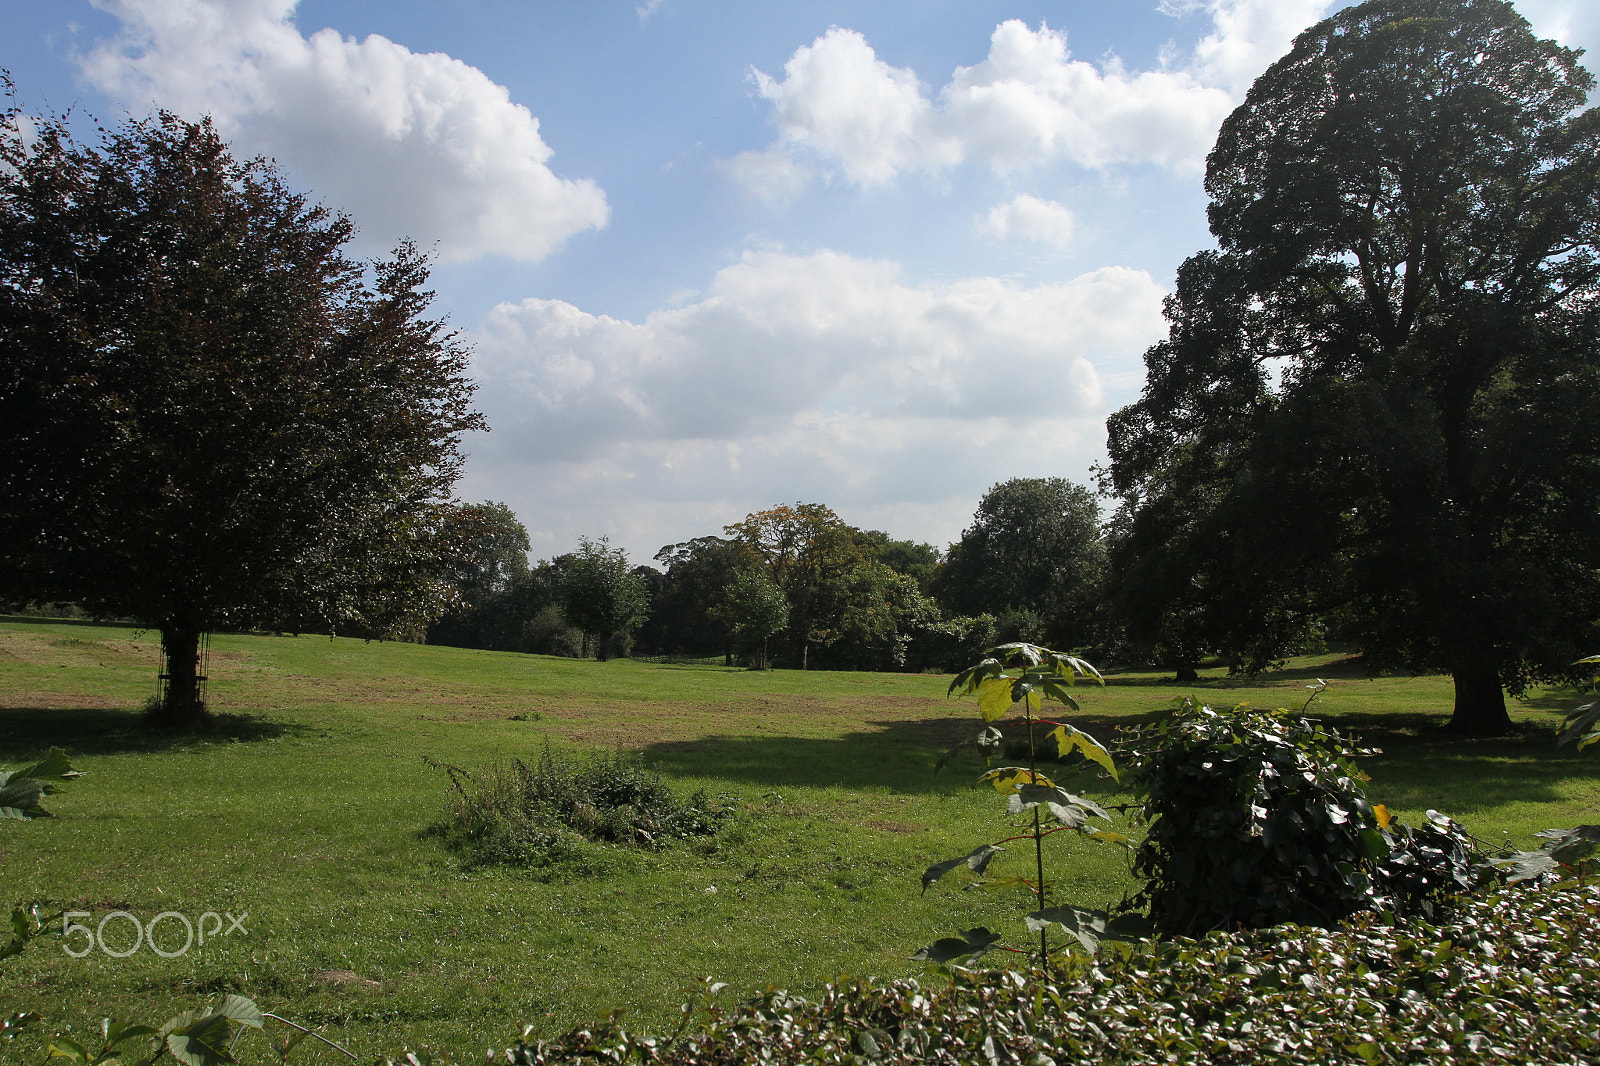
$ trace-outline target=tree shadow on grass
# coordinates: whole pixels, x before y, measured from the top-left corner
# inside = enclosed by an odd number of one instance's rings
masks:
[[[246,714],[214,713],[206,728],[200,730],[164,732],[148,728],[140,711],[74,707],[40,708],[0,707],[0,749],[7,763],[24,763],[43,756],[51,747],[60,746],[72,755],[151,754],[191,749],[206,744],[261,741],[314,731],[295,723],[272,721]]]
[[[1432,713],[1329,715],[1325,720],[1369,747],[1381,748],[1381,754],[1356,760],[1359,766],[1373,777],[1366,790],[1372,801],[1410,810],[1436,809],[1464,819],[1471,830],[1470,814],[1506,804],[1567,802],[1571,799],[1564,785],[1575,780],[1600,784],[1600,759],[1556,745],[1556,721],[1526,724],[1510,737],[1464,738],[1445,732],[1443,717]]]
[[[1358,766],[1374,777],[1367,790],[1373,801],[1408,810],[1434,808],[1459,816],[1513,802],[1557,802],[1566,800],[1565,784],[1574,780],[1600,783],[1600,758],[1554,746],[1554,727],[1534,727],[1509,738],[1465,739],[1442,732],[1443,715],[1420,713],[1380,714],[1375,713],[1312,715],[1382,754],[1357,759]],[[724,779],[765,788],[832,787],[911,794],[935,794],[968,788],[985,767],[977,754],[962,752],[937,774],[933,763],[957,741],[975,734],[980,727],[974,718],[952,716],[874,723],[879,728],[830,739],[781,736],[712,736],[689,741],[663,741],[643,748],[647,760],[669,774]],[[1146,715],[1071,715],[1067,720],[1115,751],[1125,739],[1119,729],[1159,718],[1164,711]],[[1117,788],[1092,768],[1079,771],[1079,759],[1052,773],[1065,786],[1102,795]],[[1014,755],[997,764],[1019,763]]]
[[[771,736],[712,736],[686,741],[662,741],[643,748],[646,761],[673,775],[722,778],[763,787],[834,787],[912,794],[938,794],[969,787],[986,767],[975,749],[967,748],[937,773],[934,768],[937,758],[957,743],[975,736],[983,726],[974,716],[949,716],[870,723],[878,728],[834,738]],[[1138,720],[1132,716],[1071,715],[1070,722],[1110,745],[1114,726]]]
[[[1193,687],[1199,690],[1220,688],[1231,689],[1271,688],[1293,683],[1305,683],[1323,679],[1366,679],[1374,676],[1361,656],[1351,655],[1324,664],[1266,670],[1253,676],[1230,675],[1213,664],[1202,667],[1205,673],[1197,682],[1180,682],[1171,674],[1152,674],[1148,671],[1129,672],[1107,671],[1104,675],[1108,684],[1115,686],[1184,688]]]

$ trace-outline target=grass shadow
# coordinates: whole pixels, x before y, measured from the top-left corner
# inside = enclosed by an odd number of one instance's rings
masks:
[[[274,721],[251,715],[230,712],[214,713],[206,727],[195,731],[159,731],[148,728],[140,711],[77,707],[39,708],[0,707],[0,750],[6,751],[8,761],[26,762],[58,746],[75,755],[152,754],[192,749],[198,745],[271,740],[281,737],[315,733],[313,729],[291,722]]]
[[[1357,712],[1312,716],[1382,753],[1356,761],[1373,779],[1368,789],[1374,801],[1409,810],[1436,808],[1460,817],[1508,803],[1542,803],[1563,801],[1570,781],[1600,783],[1600,759],[1555,746],[1553,726],[1530,725],[1511,737],[1468,739],[1447,733],[1438,714]],[[693,740],[656,742],[642,749],[648,761],[670,774],[731,780],[763,788],[830,787],[932,795],[967,788],[983,767],[976,754],[961,753],[940,773],[933,770],[939,755],[980,728],[971,717],[953,716],[872,723],[878,728],[831,739],[772,736],[709,736]],[[1071,715],[1070,722],[1126,758],[1123,729],[1159,718],[1165,711],[1142,715]],[[1082,782],[1079,787],[1097,793],[1116,788],[1091,767],[1080,773],[1075,759],[1051,776]]]
[[[1366,679],[1374,676],[1361,655],[1350,655],[1343,658],[1318,664],[1265,670],[1253,676],[1230,675],[1216,664],[1202,666],[1203,675],[1195,682],[1179,682],[1174,675],[1149,669],[1130,668],[1104,671],[1104,676],[1108,684],[1116,686],[1215,689],[1242,689],[1267,688],[1296,682],[1303,683],[1319,680]]]
[[[874,729],[831,738],[714,735],[691,740],[658,742],[642,748],[648,762],[671,774],[726,779],[763,787],[831,787],[910,794],[935,794],[968,788],[984,766],[974,749],[961,753],[940,772],[933,769],[938,758],[958,742],[975,736],[982,726],[973,716],[948,716],[873,722]],[[1140,721],[1138,716],[1100,716],[1072,715],[1071,722],[1109,745],[1114,727]]]

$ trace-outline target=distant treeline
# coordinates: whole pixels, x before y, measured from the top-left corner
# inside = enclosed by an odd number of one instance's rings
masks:
[[[1106,552],[1094,493],[1065,479],[1017,479],[995,485],[983,498],[971,525],[948,550],[848,525],[824,504],[800,503],[753,513],[721,532],[662,547],[651,566],[633,564],[604,540],[582,542],[577,550],[529,565],[527,531],[508,506],[491,501],[461,511],[463,552],[452,576],[459,604],[426,630],[428,643],[557,655],[712,657],[753,666],[877,670],[958,669],[979,649],[1016,638],[1079,650],[1103,641]]]

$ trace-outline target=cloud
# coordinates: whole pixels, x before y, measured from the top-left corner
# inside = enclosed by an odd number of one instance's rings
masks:
[[[784,203],[798,196],[816,177],[815,171],[799,161],[782,145],[775,145],[765,150],[742,152],[728,159],[718,161],[717,166],[740,188],[759,199],[769,203]]]
[[[1541,36],[1551,38],[1568,47],[1581,48],[1587,50],[1582,62],[1592,72],[1600,71],[1600,7],[1591,0],[1517,0],[1516,9],[1530,22],[1535,33]]]
[[[473,478],[463,491],[497,499],[527,499],[530,513],[548,514],[546,551],[566,551],[578,534],[649,537],[677,527],[683,537],[709,533],[755,509],[801,498],[828,503],[852,521],[894,530],[918,507],[944,516],[956,536],[981,491],[1003,477],[1085,468],[1103,446],[1105,411],[1120,399],[1106,396],[1105,381],[1127,382],[1143,349],[1164,333],[1160,287],[1143,271],[1110,266],[1064,283],[1028,286],[985,276],[917,286],[905,282],[896,263],[823,251],[808,255],[752,251],[719,272],[694,303],[656,310],[639,323],[590,313],[560,300],[529,299],[496,307],[475,330],[476,370],[493,433],[473,441]]]
[[[779,136],[765,153],[788,152],[859,186],[885,185],[907,172],[940,172],[968,160],[1005,174],[1064,161],[1095,170],[1122,164],[1153,164],[1182,171],[1198,171],[1220,121],[1235,103],[1224,89],[1208,85],[1187,69],[1129,73],[1114,56],[1097,65],[1070,58],[1065,33],[1008,19],[993,30],[988,55],[978,64],[958,68],[935,98],[926,93],[913,71],[885,64],[857,31],[835,28],[793,53],[780,79],[753,70],[759,96],[772,103],[771,120]],[[761,175],[731,167],[733,173],[761,187]]]
[[[1206,13],[1216,28],[1197,43],[1190,70],[1206,83],[1226,87],[1236,100],[1242,100],[1254,79],[1289,51],[1295,37],[1342,5],[1329,0],[1183,0],[1162,5],[1169,14]]]
[[[1020,194],[1007,203],[997,205],[976,220],[976,229],[981,234],[1001,240],[1027,240],[1045,244],[1060,250],[1071,247],[1075,235],[1076,219],[1069,209],[1054,201],[1043,200],[1028,194]]]
[[[1090,169],[1122,164],[1150,163],[1177,170],[1199,170],[1217,126],[1233,105],[1226,92],[1202,84],[1185,71],[1150,71],[1130,75],[1114,57],[1097,66],[1070,58],[1064,34],[1042,26],[1036,31],[1012,19],[995,28],[986,60],[973,66],[958,68],[942,95],[945,112],[967,147],[998,171],[1009,172],[1063,159]]]
[[[443,260],[462,261],[493,254],[530,262],[545,258],[576,233],[607,224],[606,195],[591,181],[560,178],[547,165],[553,150],[541,139],[538,119],[479,70],[441,53],[417,54],[377,34],[358,41],[326,28],[305,38],[291,22],[296,0],[94,0],[123,23],[121,36],[101,44],[80,60],[87,80],[137,110],[151,104],[192,118],[209,113],[242,152],[273,157],[332,206],[351,213],[361,228],[363,250],[383,249],[407,235],[426,247],[437,242]]]
[[[834,27],[810,45],[800,47],[786,63],[782,82],[758,70],[751,71],[760,95],[773,103],[773,120],[784,144],[806,148],[839,166],[849,180],[862,185],[887,184],[903,169],[937,169],[960,160],[960,143],[935,129],[936,114],[911,72],[882,63],[860,33]]]

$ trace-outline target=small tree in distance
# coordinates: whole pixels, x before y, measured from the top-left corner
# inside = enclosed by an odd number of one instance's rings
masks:
[[[723,608],[736,636],[755,647],[751,669],[768,670],[768,642],[771,636],[783,631],[789,621],[789,603],[781,587],[759,567],[751,567],[737,572],[727,588]]]
[[[564,611],[569,622],[596,637],[596,659],[609,661],[613,641],[617,634],[631,632],[647,615],[648,603],[644,585],[630,567],[624,549],[610,547],[608,538],[602,536],[597,542],[581,537],[579,550],[573,555],[564,586]]]

